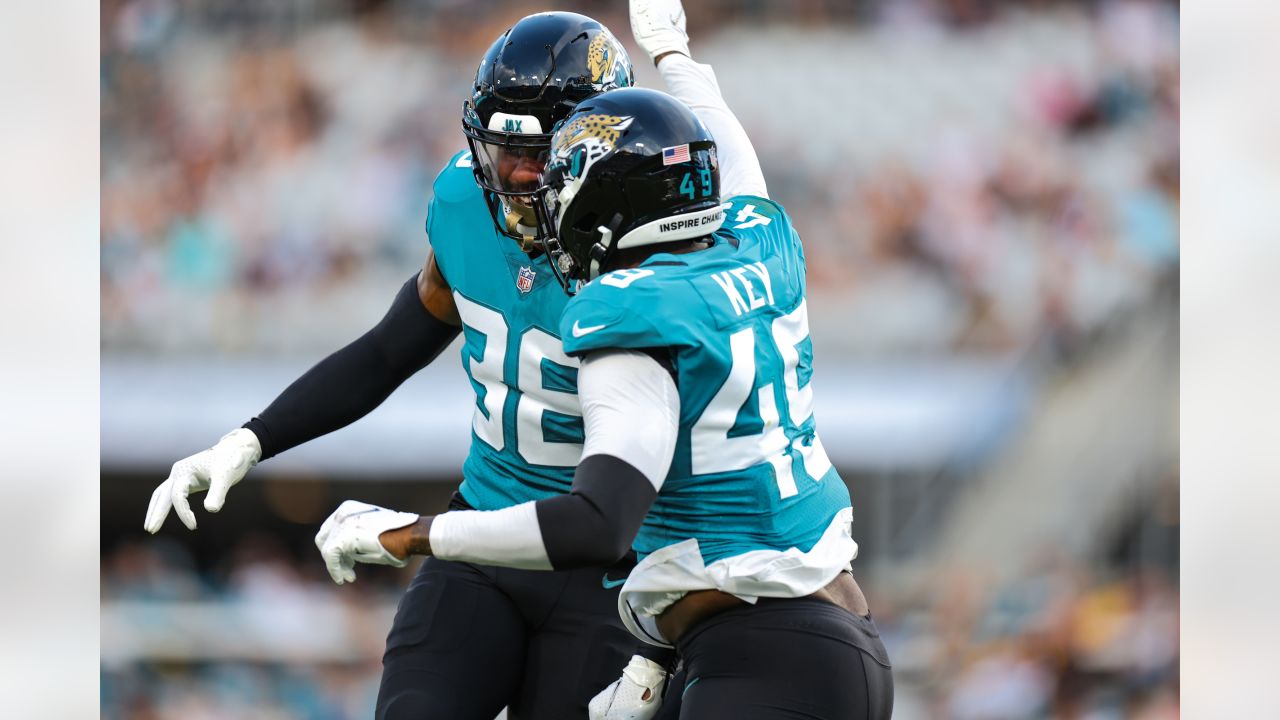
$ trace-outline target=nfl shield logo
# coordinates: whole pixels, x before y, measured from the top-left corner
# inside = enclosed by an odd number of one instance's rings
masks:
[[[523,293],[528,293],[532,289],[536,273],[529,267],[521,267],[518,272],[518,277],[516,281],[516,285],[518,290]]]

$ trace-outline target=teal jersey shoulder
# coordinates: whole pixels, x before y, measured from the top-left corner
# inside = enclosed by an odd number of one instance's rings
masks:
[[[712,248],[694,253],[654,255],[638,267],[608,273],[585,285],[572,301],[560,325],[566,351],[574,356],[601,348],[641,348],[698,344],[709,326],[721,330],[749,321],[761,307],[794,307],[805,294],[804,260],[801,242],[783,208],[772,200],[744,195],[726,203],[726,222],[715,235]]]
[[[577,360],[564,354],[558,335],[558,322],[568,299],[554,277],[544,255],[531,260],[514,241],[497,232],[481,191],[472,174],[469,151],[456,154],[436,178],[425,229],[439,268],[451,289],[464,327],[461,361],[476,394],[471,447],[463,468],[462,496],[477,509],[497,509],[569,491],[582,448],[583,430],[577,391]]]
[[[817,435],[812,406],[812,352],[805,299],[805,265],[801,242],[784,208],[767,198],[744,196],[726,202],[726,220],[707,249],[681,254],[656,254],[637,267],[603,275],[583,287],[567,306],[560,325],[566,353],[577,356],[604,349],[669,348],[681,400],[680,427],[672,468],[635,544],[641,555],[689,538],[697,538],[706,563],[752,550],[810,549],[849,500],[847,489],[827,459]]]

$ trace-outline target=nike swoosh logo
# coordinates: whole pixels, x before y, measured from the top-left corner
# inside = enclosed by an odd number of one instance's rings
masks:
[[[622,585],[626,582],[627,578],[624,578],[616,580],[610,580],[606,572],[602,577],[602,586],[606,589],[611,589]]]
[[[575,322],[571,330],[574,337],[578,338],[597,331],[606,327],[607,324],[585,327],[586,328],[581,327],[576,319]]]

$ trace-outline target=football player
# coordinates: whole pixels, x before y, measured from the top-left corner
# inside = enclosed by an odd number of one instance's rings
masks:
[[[369,413],[406,379],[433,360],[460,332],[465,338],[460,357],[477,394],[472,443],[452,509],[497,510],[568,492],[582,450],[583,428],[575,387],[579,361],[563,353],[557,324],[567,301],[535,236],[531,196],[548,153],[551,127],[578,103],[604,90],[632,85],[634,72],[624,48],[603,25],[583,15],[552,11],[523,18],[494,42],[480,63],[461,121],[470,149],[454,156],[436,179],[427,221],[430,249],[422,271],[403,286],[384,318],[371,331],[307,371],[260,414],[207,450],[178,462],[151,498],[144,528],[157,533],[172,507],[188,529],[197,528],[188,496],[205,490],[204,507],[219,512],[229,490],[258,462],[349,424]],[[509,717],[554,720],[584,716],[590,698],[618,676],[637,644],[623,627],[616,610],[618,587],[631,568],[626,560],[608,569],[542,573],[428,558],[406,590],[388,635],[376,717],[490,720],[508,705]]]
[[[586,429],[584,451],[570,493],[493,511],[461,511],[424,518],[347,501],[323,525],[316,541],[335,581],[352,581],[355,562],[396,562],[412,553],[543,570],[599,565],[623,556],[632,545],[642,557],[622,588],[618,610],[634,635],[655,645],[677,647],[686,665],[681,718],[889,718],[894,694],[890,664],[850,565],[856,553],[849,494],[818,439],[813,411],[812,346],[808,332],[804,254],[800,239],[783,207],[771,200],[751,143],[721,98],[711,69],[690,59],[678,0],[632,4],[633,29],[672,91],[689,104],[653,90],[619,88],[585,101],[558,127],[534,207],[557,278],[573,297],[560,321],[565,353],[581,358],[579,389]],[[648,717],[653,708],[612,712],[619,695],[662,670],[637,660],[624,677],[592,701],[595,717]]]

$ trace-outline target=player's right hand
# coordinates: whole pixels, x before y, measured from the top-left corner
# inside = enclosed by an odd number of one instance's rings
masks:
[[[624,669],[622,676],[594,697],[589,704],[589,720],[649,720],[657,714],[662,704],[663,687],[667,679],[667,672],[660,664],[636,654]]]
[[[223,505],[229,488],[239,482],[261,457],[261,445],[256,435],[248,429],[239,428],[222,437],[215,446],[179,461],[173,465],[169,477],[153,491],[144,523],[145,530],[154,534],[161,528],[172,507],[185,526],[194,531],[198,524],[187,500],[191,493],[208,490],[203,506],[210,512],[218,512]]]
[[[354,500],[346,500],[325,520],[315,538],[315,543],[326,563],[326,567],[334,582],[339,585],[356,580],[354,569],[356,562],[386,565],[401,568],[406,566],[408,558],[395,555],[382,544],[382,535],[388,531],[399,529],[415,523],[421,518],[418,514],[395,511]]]
[[[654,61],[662,55],[672,52],[677,52],[690,57],[684,9],[680,0],[630,0],[629,9],[630,21],[634,37],[637,43]]]

